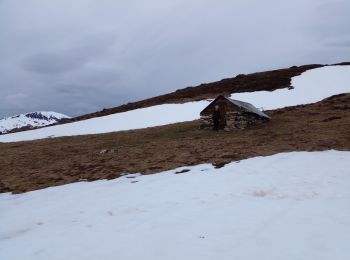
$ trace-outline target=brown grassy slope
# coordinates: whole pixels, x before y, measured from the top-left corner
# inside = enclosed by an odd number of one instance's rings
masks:
[[[291,78],[299,75],[308,70],[325,66],[326,65],[314,64],[309,65],[295,66],[289,68],[255,73],[245,75],[241,74],[235,77],[223,79],[215,82],[202,84],[198,86],[180,89],[174,92],[143,100],[122,105],[117,107],[105,109],[97,112],[80,116],[70,119],[61,121],[63,123],[84,120],[86,119],[103,116],[116,113],[124,112],[135,109],[168,103],[181,103],[201,100],[209,98],[214,98],[220,95],[243,92],[251,92],[263,90],[271,91],[291,86]],[[347,65],[347,63],[342,63],[339,65]]]
[[[68,137],[16,143],[0,144],[0,192],[12,191],[16,193],[44,188],[51,186],[76,182],[82,179],[92,180],[117,177],[126,172],[130,173],[139,172],[147,174],[175,168],[180,166],[207,163],[221,164],[260,155],[271,155],[279,152],[296,151],[309,151],[335,149],[342,150],[350,150],[350,94],[345,94],[332,97],[316,104],[286,108],[267,112],[272,118],[271,122],[254,128],[232,132],[214,132],[207,130],[199,130],[197,121],[139,130],[111,133],[107,134],[72,137]],[[114,153],[99,154],[102,149],[115,149]]]

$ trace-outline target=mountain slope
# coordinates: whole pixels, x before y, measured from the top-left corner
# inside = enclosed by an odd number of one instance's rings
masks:
[[[37,112],[33,112],[0,119],[0,134],[2,134],[16,131],[17,130],[28,130],[37,127],[44,126],[56,123],[63,119],[67,119],[71,117],[56,112],[38,111]]]
[[[93,134],[94,134],[151,127],[187,121],[195,120],[199,118],[200,111],[208,105],[210,101],[204,100],[203,101],[179,103],[180,104],[166,104],[137,109],[130,111],[64,124],[47,127],[30,131],[0,136],[0,142],[8,142],[30,140],[52,137]],[[233,98],[250,102],[254,105],[268,109],[273,109],[296,105],[313,103],[333,95],[350,92],[350,66],[329,66],[320,68],[313,69],[291,79],[294,89],[279,89],[271,92],[263,91],[240,93],[233,94]]]
[[[204,163],[214,164],[218,167],[230,162],[257,156],[266,156],[278,153],[292,151],[320,151],[333,149],[350,151],[350,94],[341,94],[313,104],[297,106],[268,111],[272,118],[271,122],[249,129],[232,132],[216,132],[199,129],[200,122],[196,121],[136,130],[94,135],[63,137],[15,143],[0,143],[0,192],[11,191],[17,193],[28,191],[85,180],[111,179],[119,177],[126,173],[135,173],[150,174],[183,166]]]
[[[286,89],[292,86],[292,78],[312,69],[328,66],[341,65],[350,65],[350,62],[344,62],[332,65],[310,64],[312,65],[294,66],[289,68],[249,74],[246,75],[242,74],[232,78],[228,78],[215,82],[202,84],[195,87],[189,87],[170,93],[147,99],[122,105],[117,107],[105,109],[104,110],[72,118],[64,118],[55,124],[61,124],[79,121],[119,113],[125,112],[137,109],[166,104],[174,104],[198,101],[202,100],[215,98],[219,95],[228,95],[235,93],[261,91],[273,91],[279,89]],[[18,129],[15,131],[24,131],[29,129],[25,128]]]
[[[315,64],[309,64],[311,65],[293,66],[289,68],[275,70],[248,74],[240,74],[234,77],[223,79],[219,81],[210,83],[204,83],[198,86],[182,88],[174,92],[143,100],[122,105],[117,107],[104,109],[100,111],[72,118],[63,122],[74,122],[108,115],[158,105],[174,103],[181,103],[197,101],[208,99],[212,99],[220,95],[228,95],[234,93],[264,91],[273,91],[279,89],[288,88],[292,86],[291,78],[298,76],[307,71],[312,69],[324,67],[329,65]],[[344,62],[331,65],[350,65],[350,62]]]
[[[91,135],[70,136],[12,143],[0,143],[0,259],[116,259],[226,259],[277,259],[281,260],[308,259],[348,259],[350,234],[350,174],[350,99],[348,67],[314,68],[290,80],[295,89],[281,89],[270,92],[234,93],[234,98],[244,99],[267,109],[272,119],[269,123],[233,132],[200,130],[198,120],[142,129]],[[65,130],[64,135],[120,130],[121,121],[128,127],[145,127],[148,120],[154,125],[184,120],[184,116],[198,118],[198,110],[203,101],[146,107],[131,111],[45,128]],[[26,132],[31,139],[36,139],[43,129]],[[6,135],[20,142],[24,133]],[[171,118],[166,122],[161,120],[165,117]],[[127,122],[134,119],[133,125]]]

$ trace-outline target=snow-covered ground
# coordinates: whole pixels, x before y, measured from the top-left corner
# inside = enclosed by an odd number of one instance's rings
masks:
[[[70,117],[60,113],[55,112],[41,111],[36,111],[38,112],[33,112],[25,114],[15,115],[17,116],[8,117],[0,119],[0,133],[6,133],[14,129],[23,127],[28,126],[35,127],[39,126],[43,126],[55,123],[60,119],[66,118],[70,118]]]
[[[209,103],[206,101],[201,101],[199,102],[191,102],[183,104],[169,104],[154,106],[146,108],[133,110],[123,113],[119,113],[72,123],[59,125],[33,130],[4,135],[0,135],[0,142],[9,142],[39,139],[50,137],[69,136],[103,133],[133,129],[137,129],[174,123],[194,120],[198,118],[199,112]]]
[[[129,260],[151,259],[156,260],[188,259],[253,260],[348,260],[350,253],[350,152],[327,151],[325,152],[302,152],[282,153],[267,157],[258,157],[231,163],[220,169],[214,169],[211,165],[205,164],[187,168],[191,171],[180,174],[173,174],[179,169],[146,176],[131,175],[110,181],[83,182],[50,188],[18,195],[0,194],[0,260],[53,260],[57,259],[74,260],[116,259]]]
[[[314,103],[336,94],[340,94],[350,92],[350,66],[329,66],[306,71],[301,76],[293,77],[291,83],[295,88],[290,90],[286,89],[275,90],[271,92],[265,91],[261,91],[249,93],[238,93],[231,95],[231,98],[241,100],[253,104],[257,107],[266,110],[274,109],[302,104]]]
[[[183,104],[168,104],[155,106],[111,115],[67,124],[0,136],[0,142],[10,142],[39,139],[50,137],[69,136],[78,135],[95,134],[126,130],[144,128],[198,119],[200,113],[209,103],[209,101],[201,101],[199,102],[191,102]],[[284,89],[271,92],[264,91],[248,93],[239,93],[232,95],[232,98],[248,102],[259,108],[271,109],[316,102],[333,95],[343,93],[350,92],[350,66],[331,66],[310,70],[292,79],[292,83],[295,89],[289,90]]]

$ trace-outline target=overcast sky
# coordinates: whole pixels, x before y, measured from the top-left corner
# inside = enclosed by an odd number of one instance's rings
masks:
[[[181,88],[218,80],[239,74],[312,63],[333,63],[350,60],[350,0],[170,0],[30,0],[0,0],[0,117],[38,110],[55,111],[74,116],[169,92]]]

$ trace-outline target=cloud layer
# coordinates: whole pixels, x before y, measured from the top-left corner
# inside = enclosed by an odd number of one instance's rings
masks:
[[[1,0],[0,5],[0,117],[36,110],[52,110],[73,116],[168,92],[191,85],[217,80],[237,74],[310,63],[331,63],[350,60],[350,37],[348,33],[350,26],[350,2],[345,0],[302,0],[290,1],[268,0],[264,1],[254,0],[221,0],[217,1],[205,0],[174,0],[170,1],[152,0],[145,1],[79,0],[72,1],[64,0],[43,1],[39,0]]]

